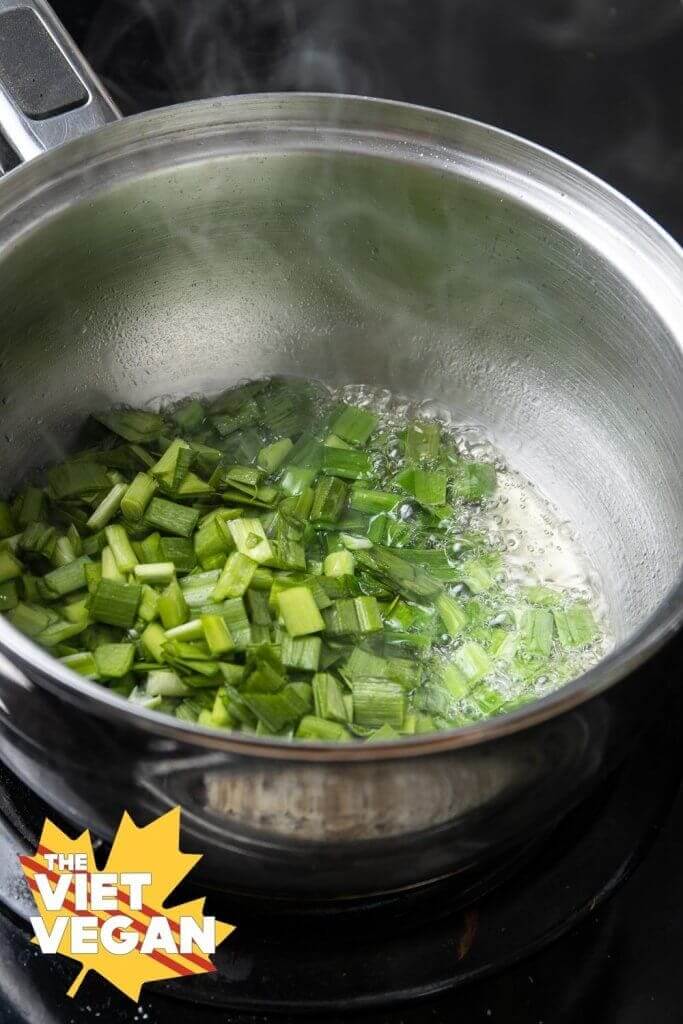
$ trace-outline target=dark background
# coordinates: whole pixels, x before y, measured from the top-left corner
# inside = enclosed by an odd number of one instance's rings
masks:
[[[126,113],[204,96],[255,91],[294,89],[362,93],[438,107],[503,127],[558,151],[601,176],[639,204],[679,238],[683,237],[683,137],[681,130],[683,83],[683,6],[680,0],[54,0],[53,4]]]
[[[682,106],[683,4],[676,0],[53,0],[53,4],[125,113],[208,95],[253,91],[300,89],[371,94],[443,108],[503,127],[552,148],[595,172],[634,200],[678,238],[683,239],[683,163]],[[683,800],[682,796],[647,859],[627,885],[584,926],[514,970],[447,999],[400,1012],[390,1019],[406,1024],[683,1024]],[[181,1003],[154,1009],[150,996],[136,1012],[109,994],[102,1005],[73,1004],[66,1019],[140,1022],[193,1017]],[[2,956],[26,957],[22,940]],[[53,999],[37,977],[33,980],[48,1005]],[[672,649],[671,671],[681,677],[680,663]],[[4,1017],[0,1004],[0,1020],[25,1020],[22,1015]],[[18,974],[30,984],[24,965]],[[223,1024],[238,1020],[224,1015]]]

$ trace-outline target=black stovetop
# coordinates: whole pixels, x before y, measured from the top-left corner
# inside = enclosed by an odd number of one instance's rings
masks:
[[[683,238],[683,143],[680,126],[680,56],[683,39],[683,5],[677,0],[351,0],[51,0],[125,113],[201,96],[231,92],[300,89],[374,94],[444,108],[495,124],[542,143],[587,167],[630,196],[678,238]],[[596,1021],[606,1024],[681,1024],[680,966],[683,949],[683,794],[679,796],[661,830],[654,812],[638,842],[650,852],[624,888],[563,938],[503,973],[420,1004],[362,1015],[367,1024],[573,1024]],[[104,1024],[161,1024],[181,1018],[187,1024],[221,1020],[222,1024],[266,1024],[262,1015],[215,1012],[160,997],[147,988],[138,1009],[94,978],[73,1003],[63,997],[65,975],[54,959],[34,953],[17,918],[0,914],[0,1024],[60,1024],[96,1018]],[[633,784],[635,821],[636,791],[659,803],[663,784],[656,773]],[[607,865],[613,841],[599,835],[594,857]],[[414,958],[431,955],[428,942],[415,936]],[[330,1024],[335,1015],[317,1013],[308,1020]],[[567,895],[559,888],[572,885],[570,876],[558,882],[558,902]],[[670,663],[680,676],[680,644]],[[676,764],[668,764],[666,786],[675,778]],[[622,789],[622,813],[629,791]]]

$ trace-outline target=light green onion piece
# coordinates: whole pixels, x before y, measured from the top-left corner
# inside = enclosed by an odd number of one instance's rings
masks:
[[[114,556],[119,572],[125,575],[132,572],[138,563],[137,557],[131,546],[128,536],[125,529],[122,525],[110,525],[105,528],[105,534],[108,545]]]
[[[189,618],[189,609],[184,593],[177,581],[173,578],[158,598],[158,611],[164,630],[169,631],[187,622]]]
[[[147,675],[146,692],[153,697],[182,697],[191,695],[192,691],[191,687],[186,684],[176,672],[170,669],[151,670]]]
[[[402,726],[407,707],[405,692],[399,684],[384,679],[363,678],[353,681],[353,704],[354,724],[375,728],[387,724],[399,730]]]
[[[233,650],[235,645],[225,619],[218,615],[202,615],[201,620],[202,626],[206,641],[211,654],[218,656],[225,654]]]
[[[148,505],[157,489],[157,483],[151,475],[141,472],[136,475],[133,481],[127,488],[121,500],[121,510],[125,518],[135,522],[142,520]]]
[[[355,567],[355,560],[353,555],[350,550],[339,551],[333,552],[327,556],[324,561],[324,575],[331,577],[338,577],[342,576],[353,575]]]
[[[63,657],[59,659],[62,663],[73,671],[79,674],[93,679],[98,677],[98,668],[95,658],[91,652],[78,652]]]
[[[349,720],[348,714],[341,685],[331,673],[318,673],[313,678],[312,686],[313,690],[315,713],[318,718],[344,723]]]
[[[289,636],[296,637],[322,631],[325,625],[311,590],[307,587],[301,586],[282,591],[278,596],[278,607]]]
[[[251,584],[254,575],[258,567],[257,561],[237,550],[229,556],[220,576],[211,595],[212,601],[219,602],[229,598],[241,597],[247,590]]]
[[[95,648],[94,655],[96,665],[99,676],[105,679],[121,679],[132,669],[135,655],[135,646],[131,643],[112,644],[103,644]]]
[[[331,721],[311,715],[306,715],[301,719],[295,733],[296,737],[302,740],[332,742],[343,742],[350,738],[348,732],[341,723]]]
[[[134,573],[135,577],[138,582],[145,583],[152,585],[161,585],[170,583],[175,577],[175,566],[173,562],[161,562],[157,563],[149,563],[139,564],[135,566]]]
[[[101,529],[106,526],[117,513],[121,505],[122,499],[128,488],[125,483],[117,483],[111,489],[107,495],[101,502],[89,518],[86,524],[91,530],[96,531]]]
[[[242,518],[228,521],[227,525],[237,551],[247,556],[256,563],[270,562],[274,557],[274,553],[260,520],[251,518]]]

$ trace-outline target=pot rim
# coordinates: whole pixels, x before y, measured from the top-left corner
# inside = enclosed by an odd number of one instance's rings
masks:
[[[134,724],[142,730],[192,746],[248,756],[291,761],[343,762],[380,760],[429,755],[486,743],[531,728],[582,705],[630,675],[672,638],[683,623],[683,569],[678,579],[640,628],[593,667],[553,693],[515,712],[451,730],[371,744],[325,743],[244,736],[185,722],[129,703],[95,683],[76,674],[0,617],[0,650],[13,665],[66,702],[114,722]],[[148,111],[109,124],[17,168],[0,180],[0,244],[2,240],[2,217],[36,196],[74,172],[83,180],[86,169],[104,159],[115,158],[144,139],[153,145],[169,135],[154,126],[168,118],[171,131],[190,131],[197,127],[230,129],[248,126],[263,128],[287,125],[285,107],[310,108],[312,114],[329,109],[333,120],[292,121],[293,127],[342,131],[335,119],[340,103],[363,114],[358,130],[386,134],[387,123],[402,115],[425,118],[424,136],[408,135],[408,141],[422,145],[440,145],[434,124],[497,142],[559,174],[556,188],[563,199],[568,182],[585,193],[596,194],[633,220],[649,237],[640,241],[661,250],[655,254],[680,263],[683,273],[683,250],[652,218],[611,186],[564,157],[512,133],[469,118],[423,106],[369,97],[321,93],[262,93],[201,100]],[[245,110],[266,111],[246,120],[239,115]],[[186,114],[188,125],[177,124]]]

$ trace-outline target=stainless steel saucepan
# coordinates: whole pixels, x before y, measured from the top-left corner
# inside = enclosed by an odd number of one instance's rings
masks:
[[[26,472],[68,451],[90,409],[217,389],[244,378],[279,373],[374,385],[442,404],[462,420],[480,422],[503,450],[573,521],[605,584],[618,646],[599,665],[555,694],[514,714],[447,733],[370,746],[293,745],[198,728],[129,705],[61,665],[1,620],[0,649],[7,660],[0,682],[0,756],[69,820],[109,839],[124,807],[139,821],[176,804],[182,805],[185,847],[203,852],[202,879],[209,887],[299,902],[389,892],[458,873],[464,882],[494,863],[506,863],[583,799],[625,754],[636,735],[665,704],[673,676],[660,650],[682,620],[681,531],[683,515],[683,259],[674,241],[625,198],[570,163],[520,138],[449,114],[378,100],[328,95],[257,95],[192,103],[123,120],[42,0],[0,0],[0,127],[22,164],[0,180],[0,443],[3,487],[9,491]]]

